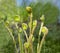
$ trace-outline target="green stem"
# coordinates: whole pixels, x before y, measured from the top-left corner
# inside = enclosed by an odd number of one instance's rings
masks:
[[[25,49],[25,53],[29,53],[28,52],[27,48],[23,48]]]
[[[30,15],[30,36],[32,32],[32,12]]]
[[[30,31],[29,41],[30,43],[30,49],[31,51],[29,52],[33,53],[33,47],[32,36],[33,35],[32,32],[32,16],[33,16],[31,12],[30,17],[30,27],[29,25]]]
[[[18,39],[20,51],[20,53],[24,53],[23,49],[23,45],[20,35],[19,31],[18,34]],[[15,25],[18,31],[18,27],[16,22]]]
[[[43,38],[42,39],[40,44],[38,53],[40,53],[43,45],[43,43],[45,40],[46,35],[44,34]]]
[[[18,38],[20,50],[20,53],[21,53],[25,52],[23,51],[23,47],[21,39],[20,34],[18,34]]]
[[[37,49],[37,53],[38,53],[39,48],[40,44],[39,46],[40,41],[40,37],[42,28],[44,23],[42,21],[41,26],[39,32],[38,40]]]
[[[25,35],[28,42],[28,36],[25,30],[23,30],[25,34]]]
[[[18,53],[17,46],[16,47],[16,42],[12,33],[10,29],[5,25],[5,26],[7,29],[9,33],[13,40],[15,46],[16,52],[17,53]]]
[[[32,34],[33,34],[35,29],[37,25],[33,27],[35,28],[32,29]]]
[[[44,23],[42,21],[41,26],[39,31],[38,42],[39,44],[40,41],[40,37],[42,28]]]

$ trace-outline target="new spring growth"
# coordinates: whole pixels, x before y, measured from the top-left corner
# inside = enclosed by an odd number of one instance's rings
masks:
[[[9,26],[9,21],[7,21],[5,22],[6,26]]]
[[[42,33],[46,35],[48,34],[48,28],[44,26],[42,28]]]
[[[28,6],[29,7],[26,7],[27,12],[30,14],[32,12],[32,8]]]
[[[27,42],[25,42],[24,45],[25,48],[29,48],[29,45],[31,45]]]
[[[40,18],[41,24],[41,26],[39,32],[39,36],[41,35],[41,31],[44,24],[44,23],[45,18],[43,14]],[[39,39],[40,39],[41,38],[39,38]]]
[[[21,33],[23,31],[22,28],[19,28],[19,32]]]
[[[37,25],[37,20],[35,20],[33,21],[33,25],[32,34],[33,34],[35,29]]]
[[[43,14],[40,18],[41,21],[44,22],[45,18]]]
[[[33,23],[33,27],[37,25],[37,20],[34,20]]]
[[[16,15],[14,18],[15,23],[16,22],[19,22],[20,20],[20,16]]]
[[[26,23],[22,23],[22,26],[23,30],[27,30],[28,26]]]

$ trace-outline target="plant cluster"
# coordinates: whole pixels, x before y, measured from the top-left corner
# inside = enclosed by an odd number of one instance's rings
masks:
[[[37,20],[32,20],[33,16],[32,12],[32,8],[30,7],[26,7],[27,12],[28,14],[29,20],[28,24],[26,23],[21,22],[21,17],[18,15],[14,16],[13,20],[11,21],[9,21],[6,17],[4,20],[4,24],[10,34],[11,38],[12,37],[15,48],[16,51],[14,52],[19,53],[17,52],[24,53],[34,53],[33,43],[35,39],[34,34],[34,32],[37,26]],[[39,33],[38,38],[37,49],[37,53],[40,53],[41,51],[41,49],[43,45],[43,43],[47,34],[48,34],[48,30],[46,26],[44,26],[44,24],[45,18],[43,14],[40,18],[41,24],[40,29],[38,33]],[[22,37],[21,33],[24,32],[26,39],[26,41],[25,42],[21,41],[24,39],[21,39],[21,35]],[[14,36],[13,33],[13,28],[16,30],[17,37],[15,38],[19,39],[16,41]],[[43,33],[43,36],[40,42],[40,39],[41,33]],[[19,52],[17,46],[17,42],[18,41]],[[27,29],[29,29],[29,33],[27,33]],[[17,24],[20,23],[20,26]],[[13,26],[12,28],[11,26],[12,24]]]

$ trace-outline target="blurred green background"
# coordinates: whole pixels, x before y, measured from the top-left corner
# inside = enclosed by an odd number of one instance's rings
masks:
[[[13,0],[0,0],[0,18],[5,18],[5,16],[7,16],[9,20],[13,18],[13,16],[18,15],[20,15],[22,22],[26,22],[28,19],[27,13],[25,9],[26,6],[31,6],[33,11],[33,21],[35,19],[39,20],[39,19],[43,13],[45,16],[45,25],[48,27],[49,31],[49,32],[44,43],[43,47],[41,52],[44,53],[60,53],[60,3],[59,5],[60,1],[58,0],[27,0],[29,1],[25,0],[17,0],[19,1]],[[8,32],[4,26],[4,24],[2,23],[0,23],[0,53],[14,53],[14,48],[13,43],[11,37],[10,37]],[[36,40],[34,44],[35,46],[37,42],[37,36],[36,35],[38,35],[39,26],[38,26],[34,34],[35,34],[35,36]],[[36,47],[35,48],[36,50]]]

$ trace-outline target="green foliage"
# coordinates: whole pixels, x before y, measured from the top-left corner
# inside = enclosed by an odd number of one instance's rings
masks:
[[[28,17],[25,7],[20,7],[19,10],[20,8],[19,12],[21,12],[19,14],[22,20],[22,22],[24,22],[28,21]]]
[[[46,22],[44,23],[49,24],[56,23],[58,17],[59,9],[55,6],[50,3],[47,3],[43,5],[42,3],[38,3],[34,5],[30,5],[32,6],[34,18],[32,19],[38,19],[38,21],[40,17],[43,13],[45,16]]]
[[[2,23],[0,23],[0,53],[4,53],[4,49],[5,51],[4,46],[5,45],[7,45],[11,37],[10,37],[8,32],[4,26],[4,24]]]
[[[11,38],[8,43],[8,44],[5,45],[1,48],[3,48],[3,52],[6,53],[15,53],[15,52],[14,44]]]
[[[16,2],[16,0],[4,0],[0,2],[0,14],[1,16],[0,17],[4,17],[7,16],[11,18],[9,19],[13,19],[11,17],[18,14]]]

